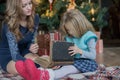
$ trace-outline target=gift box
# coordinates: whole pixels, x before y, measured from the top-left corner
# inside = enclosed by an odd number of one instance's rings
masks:
[[[39,46],[38,54],[41,56],[42,55],[49,55],[50,42],[50,38],[49,34],[39,34],[37,37],[37,42]]]
[[[96,61],[98,64],[102,64],[103,62],[103,41],[104,40],[100,39],[97,41],[96,48]]]
[[[37,37],[37,42],[39,46],[39,50],[38,53],[41,57],[41,55],[47,55],[45,54],[49,55],[50,53],[50,41],[56,41],[61,40],[61,34],[59,32],[55,31],[56,32],[52,32],[47,34],[39,34]]]
[[[61,40],[61,34],[60,33],[56,31],[57,32],[53,32],[49,33],[50,37],[50,41],[56,41]]]
[[[104,40],[100,39],[97,41],[96,48],[96,53],[98,54],[103,53],[103,41]]]

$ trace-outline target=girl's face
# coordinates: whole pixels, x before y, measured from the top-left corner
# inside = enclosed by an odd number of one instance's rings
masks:
[[[66,25],[65,29],[68,35],[70,36],[74,36],[74,30],[70,28],[67,26]]]
[[[32,14],[32,1],[30,0],[22,0],[22,6],[23,14],[24,16],[28,16]]]

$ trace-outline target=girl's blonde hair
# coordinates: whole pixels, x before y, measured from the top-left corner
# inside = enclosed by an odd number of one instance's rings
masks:
[[[77,38],[82,36],[82,35],[88,31],[93,31],[94,33],[94,29],[93,26],[88,20],[79,10],[75,9],[72,9],[68,11],[63,14],[60,24],[60,30],[65,34],[63,35],[67,35],[66,27],[70,27],[68,28],[74,31],[73,35],[75,36],[73,37],[77,37]]]
[[[19,30],[19,27],[20,23],[19,23],[22,17],[23,12],[22,9],[22,0],[7,0],[6,6],[6,10],[5,21],[6,22],[8,26],[10,31],[15,34],[17,40],[21,40],[19,39],[23,37],[22,36]],[[33,10],[31,11],[33,11],[31,16],[28,16],[27,19],[27,26],[29,30],[29,31],[33,31],[34,23],[34,17],[35,11],[34,13],[35,9],[36,3],[35,5],[34,0],[32,0],[33,8]]]

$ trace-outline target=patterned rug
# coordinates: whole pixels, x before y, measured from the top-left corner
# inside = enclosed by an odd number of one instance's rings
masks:
[[[7,74],[9,73],[4,72],[1,68],[0,66],[0,80],[24,80],[21,76],[17,75]]]
[[[106,67],[103,65],[101,65],[97,68],[99,69],[95,72],[93,73],[95,74],[91,73],[87,74],[89,73],[83,73],[82,75],[85,76],[86,79],[85,80],[120,80],[120,66],[116,66]],[[25,80],[20,76],[18,75],[14,76],[11,74],[5,73],[0,67],[0,80]],[[59,79],[62,80],[83,80],[85,79],[74,79],[69,78],[65,79]],[[76,74],[79,75],[80,74],[81,75],[81,73]],[[75,75],[74,73],[73,75]]]

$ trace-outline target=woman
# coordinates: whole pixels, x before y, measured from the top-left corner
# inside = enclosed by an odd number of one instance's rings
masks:
[[[16,71],[15,65],[16,61],[21,60],[23,61],[27,59],[26,58],[32,59],[34,61],[38,56],[38,55],[34,53],[37,53],[39,48],[38,45],[39,44],[34,43],[34,37],[36,33],[36,30],[38,26],[39,22],[39,16],[37,15],[35,15],[35,9],[36,3],[31,0],[7,0],[6,7],[6,12],[5,19],[2,26],[2,31],[1,35],[2,39],[0,42],[0,64],[3,70],[8,72],[12,74],[18,74],[17,69]],[[37,67],[40,65],[36,64]]]

